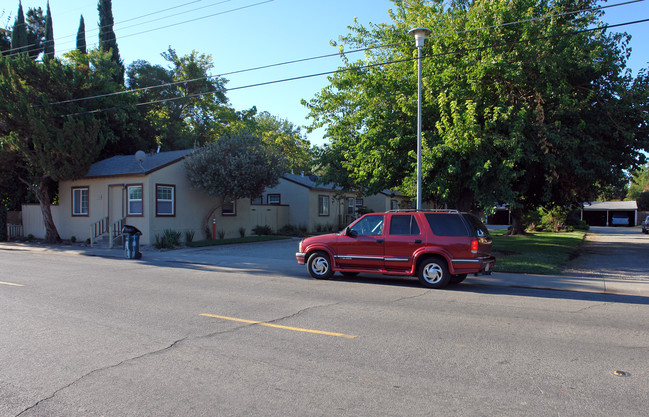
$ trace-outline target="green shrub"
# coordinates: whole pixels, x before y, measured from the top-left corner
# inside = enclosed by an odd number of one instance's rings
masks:
[[[165,229],[164,231],[164,235],[166,239],[169,248],[173,248],[180,245],[182,233],[181,232],[172,230],[173,229]]]
[[[272,229],[267,225],[264,226],[258,225],[253,229],[253,233],[260,236],[265,235],[271,235],[272,233]]]
[[[242,228],[239,228],[239,234],[241,238],[244,238],[246,234],[246,229],[244,227],[240,227]]]
[[[156,249],[162,249],[167,247],[166,237],[163,235],[162,236],[157,234],[155,236],[155,241],[153,245]]]
[[[224,239],[226,234],[225,230],[221,229],[220,229],[218,230],[217,231],[218,239],[221,240],[223,240]]]
[[[185,231],[185,243],[189,243],[193,242],[195,233],[192,229],[191,231]]]
[[[291,224],[283,226],[278,233],[281,235],[287,236],[291,236],[302,237],[307,235],[307,228],[304,226],[298,226],[290,225]]]
[[[75,236],[71,236],[70,241],[73,243],[77,242],[75,241],[77,240]]]

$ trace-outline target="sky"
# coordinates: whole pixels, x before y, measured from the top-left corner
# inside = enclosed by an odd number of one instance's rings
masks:
[[[112,0],[112,7],[119,50],[126,67],[139,58],[154,64],[167,65],[160,54],[171,47],[181,56],[194,50],[211,55],[214,61],[213,76],[273,64],[336,53],[337,49],[330,45],[330,41],[349,33],[348,26],[353,25],[355,17],[361,24],[390,22],[387,10],[395,6],[389,0],[122,0]],[[308,125],[307,110],[301,103],[302,99],[311,100],[327,83],[326,76],[310,77],[305,79],[244,88],[257,84],[332,71],[341,65],[340,57],[327,58],[267,69],[228,75],[227,96],[235,109],[242,110],[255,106],[260,111],[267,111],[298,126]],[[97,47],[98,29],[97,0],[50,0],[57,56],[74,48],[80,16],[84,16],[88,48]],[[635,76],[640,69],[649,66],[649,22],[612,29],[632,34],[632,52],[628,65]],[[607,9],[604,21],[609,24],[617,24],[649,18],[649,0]],[[0,0],[0,27],[12,25],[19,0]],[[320,129],[306,136],[312,144],[321,145],[327,141],[323,137],[324,131]],[[24,10],[35,7],[46,8],[47,0],[21,0]],[[611,5],[621,3],[625,0],[613,0],[602,4]]]

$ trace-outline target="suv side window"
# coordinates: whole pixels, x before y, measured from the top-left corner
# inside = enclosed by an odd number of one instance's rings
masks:
[[[369,215],[362,218],[349,228],[351,230],[357,233],[357,235],[364,235],[377,236],[383,234],[384,215]]]
[[[425,216],[430,226],[433,233],[437,236],[471,236],[471,234],[464,222],[461,215],[445,213],[426,213]]]
[[[406,215],[392,215],[390,223],[390,235],[420,235],[420,229],[414,215],[408,214]]]

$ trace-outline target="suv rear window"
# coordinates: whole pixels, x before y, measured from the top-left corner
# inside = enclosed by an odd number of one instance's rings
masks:
[[[465,213],[464,216],[474,228],[476,231],[476,235],[479,237],[489,237],[489,233],[488,230],[482,221],[475,216],[467,213]]]
[[[425,216],[430,226],[433,233],[437,236],[472,236],[461,216],[456,214],[442,213],[426,213]]]

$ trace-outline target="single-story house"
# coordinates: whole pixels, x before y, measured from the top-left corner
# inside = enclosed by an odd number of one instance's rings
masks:
[[[92,244],[105,239],[111,247],[126,223],[142,231],[141,244],[152,245],[162,237],[167,230],[180,233],[183,242],[189,234],[196,240],[221,237],[239,237],[241,232],[249,236],[256,226],[268,226],[275,232],[287,225],[306,228],[309,232],[339,230],[357,218],[361,208],[379,211],[407,207],[408,198],[400,194],[385,191],[374,196],[362,198],[354,192],[345,191],[330,184],[318,184],[318,177],[292,174],[284,174],[276,187],[268,188],[259,198],[239,200],[222,204],[219,198],[213,197],[200,190],[193,189],[186,175],[183,160],[194,150],[181,150],[146,154],[140,151],[135,155],[117,156],[94,163],[87,174],[79,179],[59,182],[58,204],[51,206],[53,218],[62,239],[90,240]],[[35,204],[22,204],[23,234],[42,238],[46,236],[40,207]]]
[[[252,200],[253,208],[257,205],[273,205],[288,206],[289,213],[288,218],[291,225],[305,228],[310,232],[315,232],[329,230],[338,230],[350,223],[358,217],[357,208],[363,205],[363,200],[358,198],[356,193],[343,190],[331,184],[319,184],[316,176],[310,175],[300,174],[285,174],[281,177],[277,186],[266,189],[262,195]]]
[[[389,210],[406,209],[413,208],[411,199],[409,197],[397,192],[389,190],[384,190],[372,196],[365,196],[362,204],[365,208],[374,212],[384,212]]]
[[[205,239],[214,229],[228,237],[238,237],[240,228],[246,228],[246,234],[250,234],[250,199],[242,199],[221,205],[218,198],[212,197],[201,191],[192,188],[186,175],[183,161],[192,149],[148,154],[139,151],[139,161],[134,155],[116,156],[93,164],[87,174],[80,179],[59,182],[59,204],[52,206],[52,214],[60,236],[64,239],[74,238],[78,241],[89,239],[93,241],[102,237],[118,236],[124,224],[135,226],[142,232],[141,244],[152,244],[168,230],[181,233],[181,240],[185,241],[185,234],[193,234],[195,240]],[[23,205],[23,217],[24,235],[30,234],[42,239],[45,233],[42,216],[38,205]],[[210,222],[212,227],[205,227]]]

